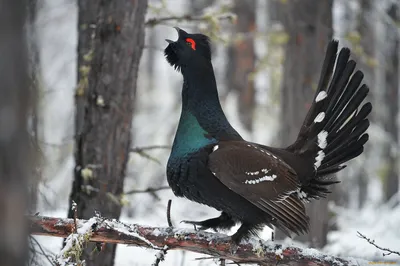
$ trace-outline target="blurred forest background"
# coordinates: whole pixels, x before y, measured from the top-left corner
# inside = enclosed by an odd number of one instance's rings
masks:
[[[117,0],[113,1],[77,0],[29,0],[29,42],[38,101],[31,122],[33,136],[40,150],[37,178],[32,182],[31,207],[43,215],[62,217],[71,216],[71,199],[77,201],[79,218],[91,218],[97,209],[106,217],[115,217],[127,222],[166,226],[166,202],[172,198],[172,220],[180,227],[179,221],[213,217],[217,211],[183,199],[176,199],[166,186],[165,167],[180,114],[181,75],[173,70],[164,59],[165,37],[173,40],[178,37],[172,26],[177,26],[189,32],[201,32],[211,36],[213,45],[213,60],[221,101],[229,119],[236,129],[248,140],[273,146],[288,145],[294,140],[312,99],[328,41],[335,37],[344,46],[351,48],[353,57],[365,74],[365,81],[371,88],[369,98],[374,107],[367,150],[338,175],[342,183],[334,187],[334,193],[327,199],[310,204],[308,208],[312,228],[309,235],[284,241],[302,246],[312,246],[334,255],[394,260],[392,256],[383,257],[382,253],[357,236],[358,230],[381,245],[395,249],[400,247],[400,195],[399,190],[400,90],[400,2],[395,0],[230,0],[153,0],[145,1]],[[150,265],[154,259],[154,251],[131,247],[106,245],[100,255],[90,247],[84,252],[88,265],[127,265]],[[213,260],[195,260],[200,254],[171,251],[162,265],[215,265]],[[61,238],[36,237],[46,255],[58,254],[62,246]],[[51,265],[44,255],[37,254],[35,260],[41,265]],[[270,231],[267,227],[261,236],[269,240]]]

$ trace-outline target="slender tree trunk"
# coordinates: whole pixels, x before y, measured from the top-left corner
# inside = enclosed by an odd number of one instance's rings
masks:
[[[290,1],[278,4],[281,11],[279,19],[282,22],[289,37],[289,41],[286,45],[285,52],[284,75],[282,80],[281,103],[281,140],[283,145],[288,145],[294,142],[307,112],[311,104],[317,84],[325,53],[326,47],[331,38],[333,33],[332,24],[332,10],[333,0],[320,1],[308,0],[301,1]],[[329,217],[328,213],[327,200],[323,199],[311,203],[307,205],[307,212],[310,217],[310,233],[306,236],[301,236],[299,240],[310,242],[311,246],[320,247],[325,245],[327,240],[328,222]]]
[[[255,69],[255,63],[256,59],[254,45],[254,34],[256,26],[255,16],[256,2],[255,0],[249,0],[245,1],[239,0],[235,0],[234,5],[233,12],[237,15],[238,19],[236,25],[233,36],[234,41],[228,50],[227,81],[227,86],[229,90],[233,90],[238,93],[238,112],[239,118],[242,124],[248,131],[252,131],[253,125],[253,116],[255,104],[255,93],[254,82],[252,75]]]
[[[100,212],[102,216],[116,218],[120,217],[121,209],[120,198],[123,191],[124,179],[131,141],[131,129],[135,96],[138,67],[144,44],[144,20],[147,7],[147,1],[114,0],[110,1],[79,0],[79,18],[78,27],[79,31],[78,52],[78,84],[76,92],[76,136],[75,159],[76,165],[73,186],[69,200],[76,202],[78,210],[77,214],[79,218],[88,218],[94,216],[96,210]],[[113,266],[116,249],[116,245],[106,244],[101,252],[93,252],[95,246],[89,245],[84,251],[83,258],[88,266]],[[70,210],[68,217],[73,217],[73,211]]]
[[[27,229],[24,216],[27,206],[27,183],[31,168],[31,147],[29,141],[29,135],[27,131],[28,114],[31,103],[31,93],[29,85],[27,51],[25,26],[27,1],[17,0],[0,0],[0,52],[1,56],[0,67],[0,174],[0,266],[22,266],[26,264],[28,257]]]
[[[385,76],[386,82],[385,103],[388,107],[387,114],[385,121],[385,129],[389,137],[388,143],[386,145],[385,153],[385,158],[387,166],[387,170],[385,178],[385,198],[388,200],[399,191],[399,168],[398,164],[399,156],[399,135],[398,122],[397,124],[399,113],[399,75],[399,38],[398,27],[395,23],[400,19],[398,4],[392,4],[388,10],[388,16],[392,19],[393,23],[387,24],[386,27],[386,36],[387,45],[386,52],[387,60],[386,58]]]
[[[29,52],[30,57],[29,64],[29,73],[31,81],[30,85],[32,93],[32,98],[36,100],[38,99],[37,95],[39,91],[40,87],[41,74],[40,67],[40,59],[38,43],[35,24],[37,12],[38,4],[38,0],[29,0],[28,7],[27,19],[28,25],[27,29]],[[40,166],[32,173],[29,184],[29,208],[32,212],[36,209],[37,205],[38,188],[40,180]],[[38,151],[40,150],[38,138],[39,130],[39,115],[38,104],[33,104],[31,112],[31,143],[34,149]],[[35,160],[38,165],[40,160]]]
[[[374,22],[372,18],[372,14],[374,6],[373,4],[373,0],[360,0],[360,10],[359,17],[356,28],[361,37],[360,42],[354,45],[360,45],[362,52],[357,61],[359,67],[364,73],[367,80],[368,84],[374,84],[373,80],[374,76],[374,65],[368,64],[374,56],[375,38]],[[358,188],[358,207],[361,208],[363,207],[367,198],[368,175],[365,168],[361,168],[356,177],[356,180]],[[366,146],[365,156],[368,156],[370,148]],[[371,94],[367,97],[371,100]],[[374,116],[372,119],[376,119]]]

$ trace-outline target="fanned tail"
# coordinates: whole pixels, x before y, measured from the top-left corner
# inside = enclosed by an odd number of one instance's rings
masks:
[[[372,106],[370,102],[361,105],[370,90],[365,84],[361,85],[364,76],[362,72],[358,70],[354,72],[356,65],[355,60],[349,60],[350,50],[343,47],[337,57],[338,41],[331,41],[328,46],[316,94],[312,105],[306,117],[296,142],[290,146],[286,150],[309,160],[308,169],[302,171],[309,176],[299,176],[304,184],[300,193],[305,199],[324,197],[329,193],[327,186],[339,181],[326,179],[327,175],[333,174],[345,168],[344,163],[358,156],[362,153],[369,136],[365,133],[369,126],[368,116],[372,110]],[[334,70],[335,60],[337,65]]]

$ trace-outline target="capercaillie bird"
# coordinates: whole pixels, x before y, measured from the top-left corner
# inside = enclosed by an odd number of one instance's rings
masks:
[[[250,236],[266,225],[270,227],[275,226],[290,236],[309,232],[309,219],[306,213],[304,203],[324,197],[330,192],[328,186],[340,182],[331,176],[346,167],[345,163],[361,154],[368,139],[367,130],[369,126],[368,116],[372,110],[371,102],[362,104],[369,91],[368,85],[362,84],[364,74],[359,70],[355,71],[356,64],[354,60],[350,60],[350,49],[342,48],[338,55],[338,42],[334,40],[329,42],[313,102],[305,118],[297,138],[293,144],[284,148],[277,148],[246,141],[240,135],[230,124],[223,111],[219,99],[211,58],[210,41],[208,37],[202,34],[190,34],[176,27],[179,36],[177,41],[165,40],[169,43],[165,50],[166,61],[183,74],[182,101],[182,110],[172,149],[167,166],[167,180],[175,195],[209,206],[221,211],[221,216],[203,221],[184,221],[204,229],[228,229],[241,222],[240,228],[231,237],[233,243],[238,244],[241,240]]]

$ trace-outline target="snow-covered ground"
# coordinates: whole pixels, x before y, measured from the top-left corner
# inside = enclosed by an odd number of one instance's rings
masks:
[[[46,157],[38,211],[43,215],[66,217],[69,193],[72,181],[73,158],[72,157],[74,109],[73,96],[76,80],[77,10],[76,1],[68,0],[45,0],[38,16],[37,24],[39,32],[44,87],[40,104],[42,112],[41,124],[43,128],[41,136]],[[176,37],[176,32],[168,26],[158,26],[156,30],[154,47],[147,47],[143,55],[139,78],[137,96],[139,100],[133,127],[135,146],[160,145],[170,144],[179,117],[181,76],[164,61],[162,50],[165,46],[164,39]],[[357,230],[375,240],[379,245],[400,250],[400,205],[394,207],[379,204],[380,182],[378,178],[369,185],[372,198],[362,210],[332,208],[337,214],[338,231],[331,232],[328,238],[329,242],[324,251],[332,254],[365,258],[382,258],[381,252],[357,236]],[[129,196],[130,205],[124,210],[121,220],[128,223],[136,223],[157,226],[166,226],[166,201],[173,198],[172,218],[176,225],[181,220],[194,220],[217,215],[215,210],[181,199],[175,198],[171,191],[165,190],[157,193],[161,200],[154,199],[151,195],[141,194]],[[168,154],[166,150],[151,151],[151,155],[159,160],[160,164],[143,158],[136,154],[131,155],[126,183],[126,190],[144,188],[165,185],[164,171]],[[256,107],[264,113],[256,114],[255,132],[251,134],[244,132],[236,118],[235,95],[229,95],[224,104],[228,117],[236,128],[248,139],[268,143],[272,141],[277,122],[276,116],[278,109],[270,108],[265,112],[265,106]],[[149,265],[155,260],[155,251],[120,245],[117,250],[116,266]],[[195,260],[202,255],[179,251],[170,251],[162,265],[215,265],[213,260]],[[61,250],[61,238],[37,237],[45,248],[55,253]],[[218,82],[223,90],[223,68],[224,56],[220,52],[214,60]],[[149,53],[155,53],[156,61],[155,67],[156,78],[146,75],[146,63]],[[260,87],[267,87],[268,75],[262,71],[255,83]],[[173,3],[175,12],[183,12],[185,7],[183,0],[168,1]],[[341,1],[335,5],[336,28],[343,9],[340,5]],[[267,227],[261,235],[266,240],[270,235],[270,231]],[[265,46],[257,44],[258,53],[264,53]],[[222,45],[217,47],[217,52],[223,50]],[[389,259],[400,259],[392,255]],[[264,90],[263,99],[268,97]],[[260,2],[261,11],[265,6]]]

